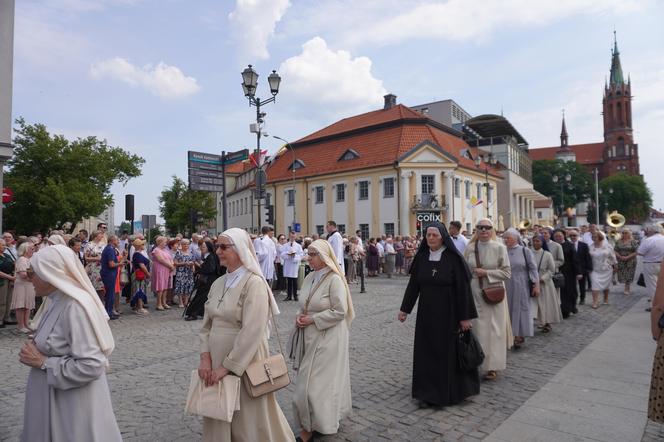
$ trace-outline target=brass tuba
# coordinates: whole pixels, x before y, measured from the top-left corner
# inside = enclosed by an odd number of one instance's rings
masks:
[[[521,229],[529,230],[532,226],[532,224],[530,220],[526,218],[527,219],[523,219],[518,225],[518,230],[523,230]]]
[[[614,210],[614,211],[607,215],[606,222],[609,226],[615,229],[619,229],[624,225],[626,221],[625,217],[621,214]]]

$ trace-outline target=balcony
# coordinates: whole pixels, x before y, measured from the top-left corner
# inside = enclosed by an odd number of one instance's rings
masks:
[[[411,206],[411,210],[415,211],[418,210],[427,210],[440,211],[446,208],[445,199],[445,195],[429,194],[418,194],[413,197],[413,200]]]

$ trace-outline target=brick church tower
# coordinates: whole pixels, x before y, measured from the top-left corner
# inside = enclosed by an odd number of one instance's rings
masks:
[[[632,126],[631,85],[630,78],[625,82],[621,66],[617,42],[614,31],[614,47],[612,51],[612,61],[609,82],[605,86],[603,101],[604,148],[603,157],[603,162],[600,173],[600,177],[606,177],[620,172],[624,172],[630,175],[639,175],[638,145],[634,143]]]

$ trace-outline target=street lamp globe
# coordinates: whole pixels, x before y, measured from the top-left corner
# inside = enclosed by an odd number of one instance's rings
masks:
[[[479,155],[474,159],[476,167],[479,167],[481,164],[482,160],[480,156]]]
[[[553,175],[552,178],[553,183],[558,183],[559,179],[557,175]]]
[[[255,93],[257,87],[258,75],[251,65],[247,65],[249,66],[241,73],[243,81],[243,89],[245,93],[245,96],[249,96],[253,97]]]
[[[565,177],[565,181],[569,183],[571,180],[571,176],[570,174],[566,174]]]
[[[275,96],[278,94],[281,78],[276,72],[274,69],[271,74],[268,77],[268,81],[272,95]]]
[[[491,166],[496,166],[497,162],[497,158],[494,155],[490,154],[489,157],[489,162]]]

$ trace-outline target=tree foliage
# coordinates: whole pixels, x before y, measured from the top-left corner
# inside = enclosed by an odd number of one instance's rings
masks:
[[[192,233],[192,224],[197,225],[205,223],[215,218],[217,213],[214,194],[209,192],[190,190],[184,181],[173,175],[173,182],[170,188],[163,190],[159,198],[161,215],[165,222],[166,229],[170,234],[185,233]]]
[[[70,141],[61,135],[51,135],[44,124],[28,124],[20,117],[16,122],[13,157],[7,164],[8,170],[5,174],[5,186],[11,188],[14,194],[14,201],[3,211],[5,227],[21,233],[44,232],[51,228],[63,229],[71,231],[80,220],[102,213],[114,201],[109,187],[116,181],[126,183],[129,179],[140,176],[144,159],[117,147],[109,146],[105,140],[100,140],[93,136]]]
[[[589,196],[593,193],[594,186],[592,177],[583,166],[575,162],[564,162],[560,160],[536,160],[532,165],[533,183],[535,190],[553,199],[555,208],[561,208],[561,200],[563,208],[572,207],[581,202],[586,201]],[[565,177],[568,173],[571,178],[570,183],[565,182]],[[554,175],[558,177],[558,182],[554,184],[553,177]],[[564,182],[563,187],[561,193],[561,182]]]
[[[600,198],[600,209],[604,209],[610,212],[615,210],[624,215],[629,222],[641,223],[649,214],[649,210],[652,204],[652,194],[642,176],[638,175],[628,175],[622,172],[602,179],[599,186],[602,191]]]

